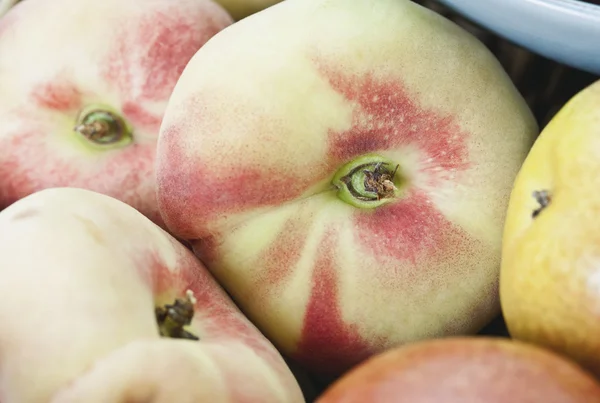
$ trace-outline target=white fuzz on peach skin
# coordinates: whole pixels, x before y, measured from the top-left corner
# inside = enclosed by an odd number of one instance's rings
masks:
[[[194,255],[167,233],[131,207],[115,199],[85,189],[57,188],[44,190],[23,198],[0,213],[0,369],[0,401],[26,403],[103,403],[133,401],[166,402],[302,402],[303,398],[297,382],[276,349],[241,313]],[[194,319],[188,330],[201,338],[197,341],[159,337],[154,308],[184,297],[190,289],[196,299]]]

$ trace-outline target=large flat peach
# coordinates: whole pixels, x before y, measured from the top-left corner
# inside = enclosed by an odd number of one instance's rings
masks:
[[[334,375],[373,354],[399,344],[430,337],[476,332],[499,311],[498,278],[503,221],[512,182],[539,129],[525,102],[493,55],[470,34],[438,15],[407,0],[287,0],[217,33],[191,60],[176,85],[163,120],[157,151],[157,177],[159,208],[168,228],[179,236],[193,241],[194,249],[247,314],[280,349],[315,371]]]

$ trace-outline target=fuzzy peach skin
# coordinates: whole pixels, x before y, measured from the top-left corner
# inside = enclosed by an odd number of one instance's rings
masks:
[[[283,0],[215,0],[220,4],[230,13],[235,20],[240,20],[274,5],[282,1]]]
[[[441,339],[422,341],[388,351],[364,362],[339,379],[320,396],[316,403],[507,403],[511,402],[528,403],[600,403],[600,386],[592,376],[569,359],[536,346],[503,338],[479,337],[453,337]]]
[[[37,192],[18,201],[0,213],[0,380],[0,400],[4,403],[85,403],[150,402],[155,403],[240,402],[304,402],[299,386],[277,350],[243,315],[196,257],[167,233],[130,206],[108,196],[84,189],[54,188]],[[194,318],[187,330],[199,337],[199,341],[159,337],[154,308],[186,296],[190,289],[196,298]]]
[[[498,287],[502,227],[512,182],[538,131],[533,115],[496,59],[479,41],[450,21],[407,0],[287,0],[221,31],[196,53],[180,77],[165,112],[157,149],[157,188],[159,208],[168,228],[178,236],[192,241],[197,254],[260,329],[285,353],[316,372],[334,376],[370,355],[400,344],[424,338],[476,332],[499,312]],[[374,175],[377,161],[388,163],[383,166],[393,195],[365,201],[363,170]],[[341,174],[365,162],[370,163],[349,177]]]
[[[209,38],[232,22],[225,10],[211,0],[105,0],[27,0],[17,4],[0,21],[0,158],[0,209],[31,193],[48,187],[71,186],[85,188],[109,195],[130,204],[161,225],[156,203],[153,168],[157,136],[168,98],[182,70],[192,56]],[[98,143],[74,130],[79,120],[95,109],[112,112],[123,121],[123,136],[114,136],[115,141]]]

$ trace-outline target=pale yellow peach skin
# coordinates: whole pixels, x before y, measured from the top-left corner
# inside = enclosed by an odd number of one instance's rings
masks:
[[[539,129],[525,102],[492,54],[477,39],[446,19],[407,0],[287,0],[218,32],[190,61],[176,85],[162,123],[157,152],[158,206],[168,228],[179,236],[193,241],[195,251],[256,325],[284,352],[316,372],[334,376],[373,354],[404,343],[425,338],[476,332],[499,312],[498,285],[502,228],[512,182]]]
[[[84,189],[58,188],[44,190],[21,199],[0,213],[0,384],[0,401],[4,403],[99,403],[138,402],[154,403],[245,402],[299,403],[304,401],[299,386],[277,350],[242,314],[195,256],[172,237],[133,208],[113,198]],[[154,308],[174,303],[176,299],[186,300],[190,291],[189,305],[195,313],[185,331],[199,340],[180,338],[182,333],[168,332],[162,338],[159,332],[169,330],[167,319],[159,324]]]
[[[35,191],[51,187],[72,186],[85,188],[114,197],[131,205],[156,222],[162,224],[157,210],[153,167],[158,132],[168,98],[181,72],[194,53],[213,35],[233,22],[225,10],[211,0],[28,0],[17,3],[0,21],[0,186],[0,209]]]

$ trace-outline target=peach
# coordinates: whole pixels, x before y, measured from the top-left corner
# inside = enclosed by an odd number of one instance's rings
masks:
[[[111,197],[85,189],[54,188],[40,191],[19,200],[0,213],[0,323],[0,400],[4,403],[101,403],[133,401],[160,403],[232,402],[303,403],[302,393],[288,366],[275,348],[240,311],[192,252],[132,207]]]
[[[418,342],[388,351],[370,359],[353,369],[335,382],[317,399],[317,403],[502,403],[508,402],[531,403],[600,403],[600,386],[592,376],[572,361],[559,355],[533,345],[501,338],[467,337],[459,337]]]
[[[176,85],[165,112],[157,147],[157,192],[160,212],[169,230],[192,243],[196,253],[255,324],[286,354],[313,371],[334,376],[373,354],[401,344],[425,338],[476,332],[499,313],[498,282],[503,221],[512,183],[539,130],[530,109],[492,53],[472,35],[436,13],[407,0],[286,0],[216,34],[191,60]]]
[[[226,11],[211,0],[125,0],[27,0],[16,5],[0,21],[0,179],[0,209],[31,193],[48,187],[69,186],[85,188],[112,196],[133,206],[161,225],[156,203],[153,167],[158,133],[167,101],[181,72],[191,57],[210,38],[233,21]]]

